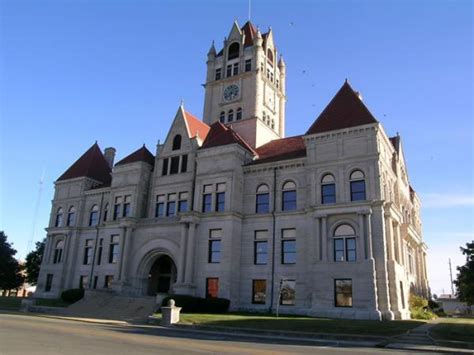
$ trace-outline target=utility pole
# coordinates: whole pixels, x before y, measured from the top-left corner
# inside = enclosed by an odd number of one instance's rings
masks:
[[[450,274],[451,290],[451,291],[453,298],[455,294],[454,291],[452,272],[451,260],[449,257],[449,270]]]

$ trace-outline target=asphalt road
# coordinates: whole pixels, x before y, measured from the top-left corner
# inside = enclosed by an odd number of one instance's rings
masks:
[[[66,354],[70,355],[99,354],[125,354],[129,355],[142,354],[273,354],[357,354],[401,353],[398,351],[372,348],[320,346],[293,344],[283,341],[276,341],[268,339],[260,340],[230,335],[205,335],[182,331],[170,330],[154,327],[142,327],[115,325],[94,324],[29,315],[0,313],[0,355],[21,354]]]

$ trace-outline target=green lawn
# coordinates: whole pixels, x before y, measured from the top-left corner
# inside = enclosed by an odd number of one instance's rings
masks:
[[[465,341],[474,343],[474,318],[439,318],[439,324],[432,328],[430,333],[432,337],[438,340]]]
[[[8,309],[17,310],[20,308],[22,298],[18,297],[12,297],[0,296],[0,308]]]
[[[36,301],[35,305],[41,306],[56,307],[66,307],[70,305],[70,303],[65,302],[60,299],[36,299]]]
[[[389,336],[397,335],[425,323],[421,321],[389,321],[385,322],[361,320],[343,320],[290,316],[282,316],[278,318],[268,315],[244,314],[232,314],[180,314],[180,324],[189,324],[205,326],[212,326],[250,328],[265,330],[290,331],[308,332],[315,333],[336,333],[360,335]]]

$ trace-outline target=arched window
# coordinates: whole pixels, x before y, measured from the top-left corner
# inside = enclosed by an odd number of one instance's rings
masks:
[[[227,121],[229,122],[232,122],[233,120],[234,112],[233,110],[229,110],[228,113],[228,117]]]
[[[99,209],[97,205],[95,205],[91,207],[89,222],[89,226],[96,226],[98,223],[99,213]]]
[[[61,262],[62,261],[62,257],[64,245],[64,241],[62,240],[61,240],[57,242],[55,246],[54,253],[53,263],[56,264]]]
[[[239,107],[236,112],[236,120],[241,120],[242,118],[242,108]]]
[[[268,185],[264,184],[260,184],[262,185],[259,185],[256,191],[256,213],[268,213],[269,211],[269,189]]]
[[[179,134],[175,136],[173,140],[172,150],[177,150],[181,149],[181,142],[182,138]]]
[[[109,204],[107,203],[104,208],[103,220],[104,222],[107,221],[108,216]]]
[[[346,224],[342,224],[335,229],[334,236],[334,261],[339,262],[347,261],[352,262],[356,262],[356,238],[354,229],[350,225]]]
[[[67,220],[67,226],[73,226],[75,222],[75,214],[76,210],[74,206],[71,206],[68,211]]]
[[[228,53],[228,60],[234,59],[239,57],[240,51],[240,46],[238,42],[234,42],[229,46]]]
[[[296,192],[296,184],[292,181],[288,181],[284,183],[282,190],[282,209],[283,211],[287,211],[296,210],[297,204],[297,200],[296,202],[297,197]]]
[[[223,111],[220,112],[219,120],[221,123],[225,123],[225,112]]]
[[[63,224],[63,209],[61,206],[57,211],[55,221],[55,227],[61,227]]]
[[[333,175],[331,174],[327,174],[322,177],[321,182],[321,204],[335,203],[336,201],[336,193],[335,180]]]
[[[362,171],[358,170],[356,170],[351,173],[350,178],[350,183],[351,201],[361,201],[366,200],[366,196],[365,177]]]
[[[269,50],[268,48],[267,53],[267,59],[270,64],[273,64],[273,53],[270,48]]]

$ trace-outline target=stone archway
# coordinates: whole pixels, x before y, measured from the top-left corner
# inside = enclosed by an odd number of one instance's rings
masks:
[[[147,294],[151,296],[155,296],[160,293],[170,293],[172,285],[176,282],[177,276],[177,271],[176,266],[172,258],[166,254],[162,254],[157,257],[153,263],[149,271],[148,277]]]

